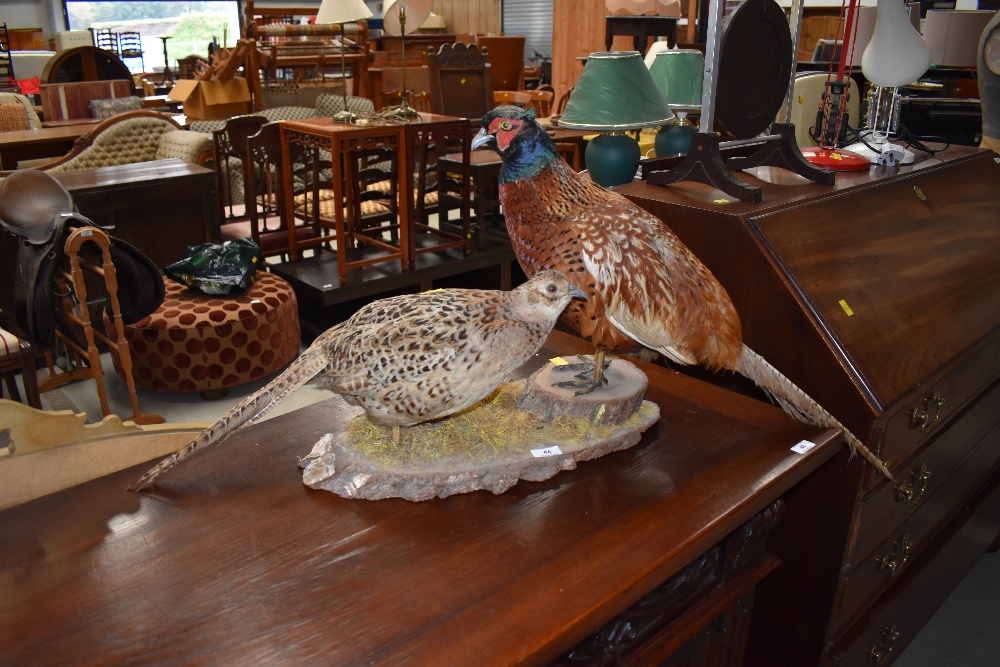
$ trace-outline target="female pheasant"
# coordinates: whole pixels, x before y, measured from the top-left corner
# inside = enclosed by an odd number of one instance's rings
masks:
[[[158,476],[198,450],[216,443],[255,421],[299,387],[311,381],[342,396],[350,404],[362,407],[372,422],[393,427],[394,440],[399,441],[399,428],[453,415],[481,401],[540,349],[560,314],[572,298],[585,296],[558,271],[543,271],[512,291],[448,289],[388,298],[368,304],[344,322],[324,332],[275,380],[236,406],[185,447],[171,455],[128,488],[137,491],[153,483]]]
[[[501,156],[499,194],[509,234],[519,262],[529,276],[546,269],[558,269],[587,294],[587,300],[569,304],[561,320],[596,345],[594,377],[582,391],[591,391],[602,384],[606,352],[650,348],[681,365],[701,364],[713,370],[732,370],[749,378],[768,393],[795,419],[820,426],[841,428],[849,445],[891,480],[889,469],[836,419],[742,342],[740,319],[725,289],[665,223],[621,196],[574,172],[559,154],[552,140],[534,120],[534,111],[503,105],[486,114],[471,147],[489,146]]]

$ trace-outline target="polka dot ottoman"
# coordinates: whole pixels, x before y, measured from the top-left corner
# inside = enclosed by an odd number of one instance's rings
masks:
[[[125,335],[132,356],[134,381],[137,388],[168,392],[200,392],[205,399],[224,395],[230,387],[252,381],[282,369],[299,354],[300,332],[296,298],[292,289],[283,279],[266,272],[258,272],[254,283],[242,294],[219,296],[204,295],[165,277],[165,300],[157,311],[137,323],[125,326]],[[112,358],[118,374],[123,377],[119,356],[112,351]],[[105,316],[105,329],[113,331],[110,321]]]

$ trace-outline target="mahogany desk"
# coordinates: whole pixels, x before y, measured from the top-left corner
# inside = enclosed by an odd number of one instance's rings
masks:
[[[762,576],[776,561],[748,547],[753,533],[739,528],[756,516],[774,517],[774,502],[843,447],[837,431],[814,429],[790,420],[776,408],[658,367],[641,363],[651,382],[645,397],[659,404],[662,416],[638,445],[538,483],[522,482],[500,496],[479,492],[419,503],[400,500],[356,501],[304,487],[297,463],[334,422],[345,418],[346,406],[338,397],[249,427],[214,449],[206,450],[165,476],[153,493],[131,494],[124,488],[149,467],[145,463],[0,513],[0,644],[8,664],[67,664],[85,658],[95,664],[162,664],[491,665],[548,663],[691,563],[708,570],[718,543],[737,530],[736,547],[725,558],[754,565],[746,575]],[[734,581],[682,597],[681,630],[659,639],[680,644],[706,626],[718,633],[713,617],[752,587],[752,581]],[[589,343],[555,332],[536,362],[557,354],[589,351]],[[789,449],[804,438],[818,445],[802,455]]]

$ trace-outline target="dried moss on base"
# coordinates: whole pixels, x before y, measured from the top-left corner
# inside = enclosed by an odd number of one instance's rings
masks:
[[[347,436],[350,446],[360,454],[384,467],[413,467],[451,457],[465,457],[473,463],[483,463],[550,445],[582,447],[589,441],[598,441],[610,438],[616,431],[635,427],[643,418],[644,411],[650,409],[645,404],[625,424],[601,425],[580,418],[560,417],[549,423],[543,422],[530,413],[517,409],[515,402],[524,389],[525,380],[503,383],[491,396],[464,412],[441,420],[402,429],[399,444],[392,443],[390,428],[373,424],[362,414],[349,424]]]

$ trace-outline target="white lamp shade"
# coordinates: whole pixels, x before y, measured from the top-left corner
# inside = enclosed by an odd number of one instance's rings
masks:
[[[362,0],[323,0],[316,16],[316,24],[338,24],[368,18],[374,14]]]
[[[930,50],[928,44],[910,22],[907,8],[902,0],[877,0],[875,29],[871,40],[866,48],[862,57],[862,71],[867,79],[876,85],[886,87],[898,87],[911,83],[924,74],[930,63]]]
[[[429,16],[432,8],[432,0],[388,0],[385,5],[384,16],[384,28],[387,33],[397,36],[402,35],[403,25],[400,20],[400,11],[405,9],[405,29],[407,34],[416,31]]]

